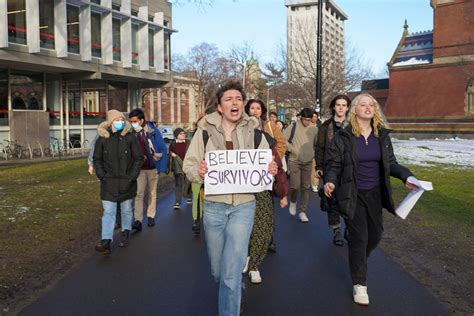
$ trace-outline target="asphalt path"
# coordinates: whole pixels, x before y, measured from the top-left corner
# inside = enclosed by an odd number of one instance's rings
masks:
[[[211,277],[203,234],[197,239],[192,232],[191,205],[183,204],[181,210],[173,210],[174,192],[159,198],[157,209],[157,226],[149,228],[144,225],[143,231],[133,234],[129,248],[118,248],[118,234],[113,244],[112,254],[108,257],[93,253],[95,245],[91,245],[91,257],[64,277],[46,293],[21,311],[21,315],[217,315],[217,286]],[[333,245],[331,231],[327,225],[326,214],[319,211],[319,200],[315,192],[311,194],[308,216],[311,222],[303,224],[285,210],[276,207],[276,233],[277,253],[269,253],[260,268],[263,283],[255,286],[249,282],[248,275],[244,277],[246,285],[244,315],[448,315],[449,311],[420,284],[380,249],[375,250],[369,260],[368,291],[371,305],[364,307],[354,304],[352,298],[352,287],[348,269],[347,245],[339,247]]]

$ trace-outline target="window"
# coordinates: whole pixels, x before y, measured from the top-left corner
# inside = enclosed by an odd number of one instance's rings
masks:
[[[310,6],[305,6],[305,10],[308,11],[311,9]]]
[[[471,81],[466,90],[466,111],[464,111],[468,114],[474,114],[474,81]]]
[[[55,48],[54,35],[54,0],[39,0],[39,19],[40,27],[39,25],[40,31],[40,45],[42,48],[53,49]]]
[[[10,82],[12,106],[13,109],[44,110],[43,109],[42,99],[43,95],[43,73],[31,73],[27,72],[23,73],[20,72],[16,73],[10,73]]]
[[[121,27],[121,20],[119,19],[113,19],[112,25],[113,31],[113,60],[117,61],[121,61],[121,31],[120,33]]]
[[[68,47],[68,52],[71,53],[79,54],[80,51],[79,46],[80,41],[79,40],[79,8],[71,5],[67,5],[67,25]]]
[[[118,11],[120,11],[121,7],[122,6],[118,3],[112,3],[112,9]]]
[[[89,2],[100,5],[100,0],[92,0]]]
[[[49,114],[49,119],[50,125],[60,125],[60,113],[61,107],[60,100],[61,90],[60,79],[60,75],[56,74],[46,74],[46,103],[47,107],[46,109]]]
[[[127,106],[128,100],[128,84],[125,82],[120,82],[108,81],[109,99],[108,109],[115,109],[122,112],[128,112]],[[105,111],[104,113],[104,119],[105,117]]]
[[[101,56],[101,14],[99,13],[92,12],[91,15],[91,44],[92,56],[100,58]]]
[[[150,29],[149,30],[149,34],[148,38],[149,44],[149,66],[154,67],[154,30]]]
[[[169,51],[170,43],[170,33],[165,33],[164,40],[164,67],[166,70],[170,70],[170,56]]]
[[[9,125],[8,118],[8,74],[6,70],[0,70],[0,126],[7,126]]]
[[[8,38],[9,42],[14,43],[23,44],[27,45],[26,32],[26,9],[25,0],[8,0],[7,4],[8,26]]]
[[[106,92],[106,82],[102,80],[93,80],[89,81],[83,81],[82,85],[83,93],[83,102],[84,106],[83,111],[84,125],[96,125],[101,123],[105,119],[106,113]]]
[[[138,25],[139,24],[132,24],[132,63],[134,64],[138,64],[138,56],[139,54],[137,46]]]
[[[138,17],[138,10],[132,9],[131,10],[131,15],[135,17]]]

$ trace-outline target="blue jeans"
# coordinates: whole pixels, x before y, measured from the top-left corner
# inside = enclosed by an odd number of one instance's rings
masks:
[[[209,259],[211,266],[211,272],[216,281],[219,282],[219,315],[224,316],[230,316],[239,315],[240,307],[242,284],[242,273],[248,253],[248,246],[253,224],[255,211],[255,201],[248,202],[235,206],[222,203],[212,202],[204,200],[204,214],[203,221]]]
[[[102,219],[102,239],[112,239],[115,225],[116,212],[117,206],[117,202],[102,200],[103,207],[104,209]],[[132,205],[133,199],[129,199],[120,203],[121,215],[121,227],[122,231],[127,230],[131,230],[131,228],[133,213]]]

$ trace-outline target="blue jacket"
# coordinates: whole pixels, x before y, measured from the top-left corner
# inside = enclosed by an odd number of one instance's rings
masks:
[[[167,171],[168,159],[168,150],[166,145],[160,132],[154,123],[148,121],[146,124],[148,128],[153,131],[150,134],[150,139],[157,153],[161,153],[162,155],[161,160],[155,161],[155,165],[158,173],[164,173]]]

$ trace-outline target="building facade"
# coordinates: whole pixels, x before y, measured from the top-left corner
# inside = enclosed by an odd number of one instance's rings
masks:
[[[310,0],[286,0],[285,5],[287,8],[287,45],[288,73],[290,81],[296,80],[309,73],[314,77],[316,73],[317,49],[317,33],[318,1]],[[328,69],[333,68],[329,63],[343,69],[344,65],[344,22],[348,17],[336,4],[333,0],[323,1],[323,22],[322,27],[324,54],[323,58],[324,62],[323,68]],[[335,72],[330,71],[326,71],[327,75],[330,76]]]
[[[398,132],[414,134],[433,134],[474,135],[474,1],[468,0],[431,0],[434,17],[433,31],[410,33],[406,22],[401,40],[389,63],[389,84],[388,97],[385,107],[385,113],[392,128]]]
[[[103,121],[108,109],[116,109],[124,112],[141,105],[142,89],[162,87],[170,81],[170,36],[173,32],[171,4],[165,0],[1,0],[0,5],[0,140],[13,140],[23,143],[48,143],[51,137],[70,140],[75,139],[82,141],[94,139],[97,124]]]
[[[142,90],[143,98],[143,103],[147,119],[156,122],[158,126],[166,126],[174,129],[180,127],[186,130],[193,130],[199,117],[197,108],[199,99],[197,94],[198,86],[198,80],[191,77],[176,75],[172,75],[172,81],[162,88],[153,88]]]

